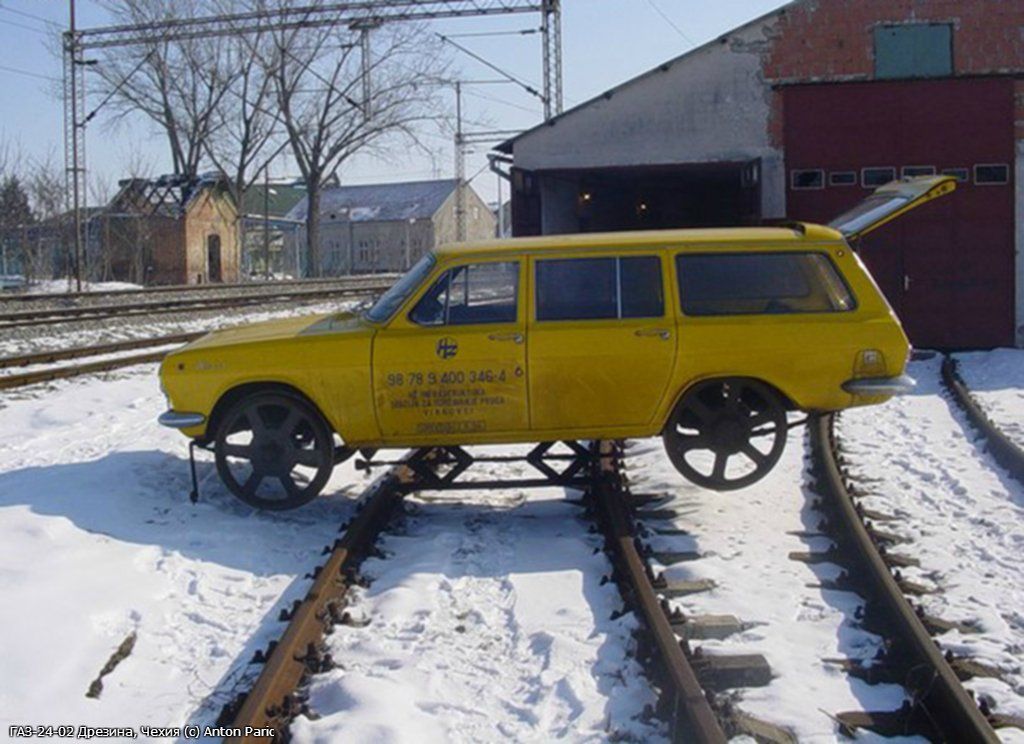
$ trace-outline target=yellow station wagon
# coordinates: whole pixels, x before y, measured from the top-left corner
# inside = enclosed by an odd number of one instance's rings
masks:
[[[881,402],[913,385],[903,374],[910,347],[897,319],[851,246],[852,240],[917,205],[955,189],[952,177],[930,177],[891,183],[831,224],[552,236],[454,245],[430,252],[363,314],[343,313],[256,324],[210,334],[167,356],[159,372],[171,408],[159,420],[214,450],[219,474],[232,492],[257,508],[295,508],[319,494],[339,456],[360,449],[662,436],[671,462],[690,481],[719,490],[741,488],[763,477],[777,463],[787,439],[787,411],[822,412]]]

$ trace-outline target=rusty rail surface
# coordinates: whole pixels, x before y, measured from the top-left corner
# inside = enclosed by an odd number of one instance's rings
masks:
[[[626,584],[624,592],[650,633],[665,670],[665,680],[671,689],[661,691],[671,697],[672,719],[670,723],[674,741],[696,744],[724,744],[727,738],[688,658],[652,585],[646,564],[637,549],[637,536],[625,497],[626,493],[619,469],[620,459],[609,461],[602,457],[599,468],[601,473],[590,493],[597,508],[600,523],[604,529],[607,546],[618,569],[617,577]],[[601,453],[618,450],[618,443],[601,442]]]
[[[944,355],[941,368],[943,382],[960,408],[964,411],[971,425],[981,433],[985,440],[987,449],[994,459],[1008,471],[1015,479],[1024,485],[1024,450],[1002,432],[992,421],[973,397],[959,374],[957,362],[948,355]]]
[[[325,633],[336,623],[343,620],[343,601],[350,584],[349,571],[373,544],[396,510],[415,479],[413,471],[404,465],[398,465],[372,485],[364,495],[359,513],[335,543],[326,562],[316,571],[313,585],[291,614],[289,624],[266,658],[263,669],[252,689],[224,711],[232,714],[227,725],[242,731],[242,736],[225,737],[224,741],[236,744],[267,741],[267,736],[245,735],[246,731],[273,729],[279,739],[285,732],[292,719],[306,710],[296,691],[309,674],[326,671],[332,663],[321,647]]]
[[[104,372],[131,366],[162,361],[167,351],[159,351],[145,354],[84,363],[79,365],[49,368],[33,372],[10,375],[0,375],[0,390],[7,390],[61,379],[65,379],[92,373]]]
[[[311,301],[315,300],[358,297],[385,290],[390,287],[390,282],[378,282],[324,289],[240,295],[212,298],[195,298],[143,303],[85,306],[81,307],[38,309],[0,314],[0,329],[48,325],[78,321],[106,320],[127,317],[239,307],[288,301]]]
[[[359,281],[383,281],[396,279],[398,274],[367,274],[347,277],[258,281],[249,282],[166,285],[133,289],[102,290],[93,292],[41,293],[20,293],[16,290],[0,294],[0,303],[61,302],[107,298],[146,296],[173,293],[213,293],[219,291],[249,291],[258,292],[264,290],[276,291],[279,287],[311,286],[335,284]]]
[[[817,489],[838,521],[838,532],[843,545],[856,560],[856,576],[870,595],[868,599],[883,616],[895,645],[888,657],[899,657],[908,679],[912,676],[927,682],[914,689],[906,685],[915,698],[907,710],[894,712],[890,717],[903,718],[902,725],[916,724],[918,728],[931,729],[932,737],[942,741],[959,742],[999,742],[995,732],[975,702],[967,692],[906,597],[875,542],[851,495],[840,467],[832,415],[813,417],[809,422],[809,435],[818,478]],[[865,714],[859,718],[865,726],[870,723],[871,715]]]

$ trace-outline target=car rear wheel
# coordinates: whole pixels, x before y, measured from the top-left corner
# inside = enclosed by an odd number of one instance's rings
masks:
[[[779,394],[766,384],[746,378],[725,378],[698,383],[686,393],[675,409],[663,433],[663,439],[668,456],[678,471],[693,483],[714,490],[733,490],[745,487],[759,481],[773,469],[784,449],[788,430],[785,406]]]
[[[276,392],[264,392],[247,396],[231,406],[218,427],[214,447],[216,463],[219,475],[230,491],[247,504],[264,510],[286,510],[298,507],[310,501],[318,495],[328,480],[334,465],[334,440],[329,426],[315,408],[300,397]]]

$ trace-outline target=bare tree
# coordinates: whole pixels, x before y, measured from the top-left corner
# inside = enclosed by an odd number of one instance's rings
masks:
[[[71,263],[68,251],[70,247],[72,227],[65,212],[65,181],[64,172],[52,150],[42,158],[33,160],[26,168],[26,183],[34,214],[38,223],[34,239],[24,241],[22,261],[26,282],[31,283],[39,278],[52,276],[57,265],[64,263],[64,269],[70,269]]]
[[[233,66],[234,60],[225,51],[231,40],[222,38],[204,38],[157,43],[127,50],[121,49],[106,54],[97,68],[120,118],[141,112],[161,128],[166,136],[175,174],[195,177],[208,150],[207,144],[223,121],[218,112],[239,74]],[[133,24],[162,20],[200,16],[212,10],[210,3],[180,0],[108,0],[103,4],[119,22]]]
[[[438,87],[424,81],[436,80],[446,69],[445,57],[432,38],[414,24],[393,24],[372,31],[371,58],[368,62],[369,80],[365,76],[358,32],[335,28],[274,30],[272,54],[263,61],[275,84],[276,101],[292,155],[304,179],[307,191],[306,229],[308,274],[317,277],[322,271],[319,243],[320,203],[322,188],[348,159],[359,153],[382,152],[397,138],[418,145],[422,124],[438,119]],[[371,97],[364,101],[367,88]]]

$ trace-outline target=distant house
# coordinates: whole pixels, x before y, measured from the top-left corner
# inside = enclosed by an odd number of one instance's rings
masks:
[[[322,191],[320,202],[320,253],[323,274],[330,275],[404,270],[426,252],[438,245],[456,240],[456,179],[334,187]],[[487,205],[468,185],[465,189],[466,240],[491,239],[495,234],[495,217]],[[308,199],[303,199],[287,215],[288,220],[305,221],[308,211]],[[298,256],[304,254],[305,228],[299,228],[289,239]]]
[[[279,276],[296,276],[297,272],[293,251],[285,251],[287,239],[299,228],[299,222],[288,219],[289,212],[306,197],[305,182],[300,178],[280,178],[265,182],[258,182],[245,189],[242,201],[241,218],[241,273],[256,276],[274,275]]]
[[[128,179],[120,182],[120,190],[100,217],[105,266],[103,272],[108,278],[145,284],[194,284],[239,281],[238,212],[228,179],[218,174],[206,174],[199,177],[165,176],[154,179]]]

